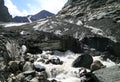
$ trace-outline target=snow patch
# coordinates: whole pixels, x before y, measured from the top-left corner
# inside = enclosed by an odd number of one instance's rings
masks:
[[[4,24],[4,27],[8,27],[17,26],[21,26],[26,24],[28,23],[7,23],[9,24]]]

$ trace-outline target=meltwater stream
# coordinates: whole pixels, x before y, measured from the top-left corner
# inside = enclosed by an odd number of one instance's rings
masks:
[[[64,52],[55,51],[54,55],[50,55],[50,54],[44,51],[42,54],[38,54],[37,57],[37,59],[34,63],[35,67],[40,68],[45,67],[46,71],[47,71],[48,75],[49,78],[47,79],[56,79],[57,81],[64,82],[80,82],[79,73],[79,69],[81,68],[73,68],[72,66],[72,62],[81,54],[76,54],[70,51],[67,51],[63,53]],[[57,58],[59,58],[62,62],[63,60],[63,64],[62,65],[46,64],[45,64],[39,61],[43,58],[42,57],[43,55],[45,59],[46,56],[46,59]],[[99,56],[97,56],[92,58],[95,60],[99,60],[105,65],[108,67],[115,65],[116,64],[108,59],[107,61],[101,61]],[[89,71],[88,69],[87,71]]]

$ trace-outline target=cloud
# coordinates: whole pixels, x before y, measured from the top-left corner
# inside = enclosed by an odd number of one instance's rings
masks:
[[[64,5],[66,1],[67,3],[67,0],[36,0],[39,2],[41,9],[47,10],[53,13],[56,13],[61,10],[61,9]]]
[[[13,4],[11,0],[5,0],[5,6],[7,6],[10,14],[14,17],[15,16],[24,16],[28,15],[28,12],[25,10],[19,11],[19,10],[16,5]]]
[[[27,9],[23,7],[23,9],[21,10],[19,10],[18,6],[14,4],[13,4],[12,0],[5,0],[5,5],[7,6],[10,13],[13,17],[16,16],[20,16],[33,15],[41,11],[42,10],[47,10],[51,12],[56,14],[59,10],[60,11],[63,6],[64,6],[65,2],[67,2],[67,0],[31,0],[27,3],[25,3],[21,1],[22,4],[20,5],[25,4],[27,7]]]

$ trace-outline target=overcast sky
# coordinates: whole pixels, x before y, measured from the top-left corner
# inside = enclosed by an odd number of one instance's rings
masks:
[[[51,12],[56,14],[60,9],[61,11],[61,9],[67,1],[68,0],[5,0],[5,5],[7,6],[10,13],[13,17],[16,16],[21,16],[32,15],[37,13],[41,11],[42,10],[47,10]]]

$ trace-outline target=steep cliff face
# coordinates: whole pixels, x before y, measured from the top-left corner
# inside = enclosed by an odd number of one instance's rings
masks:
[[[3,22],[8,22],[12,21],[12,16],[9,14],[8,9],[4,4],[4,0],[0,0],[0,21]]]
[[[120,6],[120,0],[68,0],[68,1],[64,7],[63,8],[58,14],[59,15],[64,16],[62,15],[66,16],[70,15],[71,16],[79,18],[82,18],[82,20],[87,21],[87,20],[89,21],[95,19],[99,19],[103,17],[108,18],[112,18],[117,21],[119,20]]]
[[[63,8],[58,14],[58,16],[63,17],[61,18],[65,18],[74,17],[74,18],[82,20],[85,24],[92,26],[96,28],[98,28],[102,30],[108,35],[112,36],[118,41],[120,41],[120,28],[119,30],[120,24],[120,0],[69,0]]]

